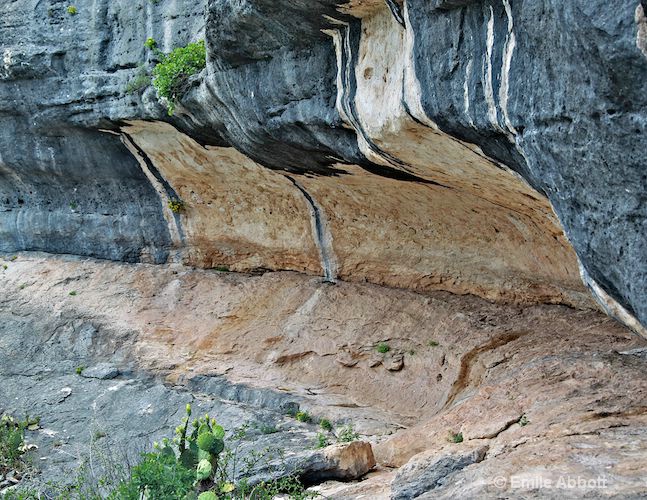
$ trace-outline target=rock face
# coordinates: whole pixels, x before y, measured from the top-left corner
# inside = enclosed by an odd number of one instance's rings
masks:
[[[122,437],[123,443],[142,446],[174,425],[175,409],[188,399],[220,414],[229,429],[242,420],[260,427],[266,419],[281,425],[280,437],[296,455],[314,441],[316,429],[287,419],[285,413],[303,406],[314,415],[355,424],[373,443],[309,454],[312,481],[356,478],[377,463],[399,471],[377,470],[365,487],[376,498],[457,498],[544,493],[516,489],[515,479],[607,478],[608,495],[643,495],[646,440],[645,343],[595,310],[594,297],[607,313],[647,337],[647,129],[647,6],[644,0],[201,0],[79,0],[73,15],[62,0],[5,0],[0,23],[0,252],[4,252],[0,301],[0,408],[23,413],[53,407],[36,439],[46,472],[59,476],[73,464],[71,449],[92,438],[92,423]],[[164,53],[195,40],[206,40],[206,68],[189,79],[171,117],[151,85],[133,92],[133,81],[150,72],[160,57],[143,46],[150,36]],[[25,250],[77,256],[65,258],[13,253]],[[329,485],[337,499],[359,490]],[[596,486],[579,493],[600,494]]]
[[[419,497],[425,493],[437,488],[449,479],[453,473],[475,463],[481,462],[485,457],[487,447],[482,446],[469,450],[456,450],[452,453],[438,456],[435,452],[426,457],[418,457],[400,469],[392,483],[392,500],[407,500]]]
[[[0,26],[3,60],[0,70],[0,250],[36,250],[157,263],[174,260],[205,267],[226,266],[235,270],[284,269],[420,290],[444,290],[521,303],[546,302],[591,307],[579,275],[607,311],[639,332],[647,320],[646,208],[644,162],[647,63],[644,6],[635,0],[615,2],[591,1],[426,0],[278,1],[129,2],[80,0],[73,16],[59,0],[6,1]],[[152,89],[127,95],[126,86],[153,62],[143,45],[147,37],[154,37],[163,52],[204,37],[208,63],[169,118]],[[172,214],[166,203],[179,196],[186,204],[184,214]]]
[[[28,434],[28,441],[38,445],[33,461],[43,469],[43,481],[65,477],[94,441],[106,441],[135,454],[172,431],[189,401],[197,414],[207,410],[230,431],[246,422],[249,426],[245,449],[278,446],[285,450],[287,471],[300,469],[308,482],[355,477],[378,465],[365,481],[348,485],[327,485],[322,491],[332,498],[427,498],[560,497],[645,497],[644,466],[647,461],[647,342],[599,312],[554,305],[519,306],[492,303],[476,297],[437,292],[422,294],[364,283],[322,283],[320,279],[293,272],[266,273],[261,276],[208,271],[178,265],[127,264],[68,256],[58,257],[21,252],[14,260],[7,256],[0,267],[4,293],[0,294],[0,411],[41,417],[41,429]],[[350,422],[368,444],[315,450],[318,418],[327,418],[336,430]],[[120,372],[114,379],[86,378],[75,373],[77,366],[87,366],[84,375],[99,375],[100,362]],[[565,490],[532,487],[580,478],[589,486]],[[398,372],[385,367],[391,353],[402,353],[405,362]],[[256,470],[259,479],[285,474],[286,467]],[[302,408],[316,421],[304,424],[289,416]],[[377,352],[380,342],[391,347],[388,353]],[[352,366],[342,366],[337,360],[354,359]],[[449,438],[460,433],[464,441]]]
[[[264,481],[279,479],[292,474],[296,475],[306,484],[318,484],[327,480],[334,480],[349,481],[358,479],[367,474],[376,464],[370,443],[361,441],[356,441],[349,443],[339,443],[320,450],[302,452],[289,457],[281,462],[274,462],[259,470],[257,474],[248,479],[249,485],[254,485]]]

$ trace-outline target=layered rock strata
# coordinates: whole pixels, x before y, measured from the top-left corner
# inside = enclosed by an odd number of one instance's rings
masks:
[[[645,218],[643,156],[645,141],[645,103],[644,6],[629,0],[612,6],[605,2],[407,1],[296,2],[211,0],[186,6],[176,2],[78,2],[78,15],[69,16],[62,1],[8,2],[0,29],[4,39],[0,84],[2,226],[2,250],[32,249],[130,261],[163,262],[175,259],[202,267],[227,266],[237,270],[284,269],[421,290],[439,289],[522,303],[550,302],[589,307],[579,275],[611,314],[640,332],[646,317]],[[208,64],[170,118],[150,88],[141,95],[125,93],[127,85],[153,57],[142,46],[147,37],[154,37],[163,51],[205,37]],[[186,214],[169,214],[166,199],[178,195],[187,204]]]

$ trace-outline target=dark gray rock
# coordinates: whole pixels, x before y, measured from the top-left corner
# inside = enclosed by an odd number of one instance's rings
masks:
[[[306,485],[318,484],[328,480],[340,480],[345,481],[359,479],[371,470],[376,464],[371,445],[367,442],[355,441],[354,442],[337,444],[322,449],[305,451],[293,455],[289,455],[273,461],[256,470],[256,474],[248,478],[248,484],[253,485],[269,480],[276,480],[290,476],[296,476]]]
[[[0,25],[0,47],[3,57],[0,67],[0,251],[33,250],[91,256],[116,260],[163,262],[167,259],[170,239],[158,196],[135,159],[122,144],[119,137],[99,130],[116,128],[116,120],[165,116],[165,110],[156,100],[125,92],[127,85],[150,55],[143,45],[147,37],[155,37],[163,51],[198,37],[204,26],[203,3],[177,4],[173,2],[81,1],[75,3],[78,13],[73,16],[67,13],[68,3],[58,0],[3,1]]]
[[[119,376],[120,372],[118,368],[113,365],[109,363],[101,363],[85,369],[81,372],[81,376],[87,378],[93,378],[103,380],[110,380],[115,378]]]
[[[448,453],[435,456],[415,457],[398,471],[391,485],[391,500],[410,500],[418,497],[450,481],[453,473],[459,471],[472,464],[481,462],[484,458],[488,448],[484,446],[478,448],[463,450],[455,450]]]
[[[611,3],[600,0],[510,2],[510,19],[503,2],[474,2],[462,9],[438,12],[427,0],[409,0],[409,28],[420,34],[415,47],[416,73],[424,90],[423,103],[426,113],[447,132],[480,145],[486,153],[515,169],[550,199],[582,263],[596,282],[608,293],[643,322],[647,322],[647,217],[645,160],[644,152],[647,147],[647,94],[643,91],[647,80],[647,60],[637,47],[634,15],[638,2],[627,0]],[[493,22],[493,94],[499,96],[501,68],[509,19],[513,22],[516,44],[510,68],[507,113],[515,132],[513,141],[509,140],[500,101],[496,100],[497,125],[489,120],[481,67],[487,53],[487,31],[490,18]],[[475,65],[468,82],[471,114],[467,116],[463,111],[465,75],[470,61]]]

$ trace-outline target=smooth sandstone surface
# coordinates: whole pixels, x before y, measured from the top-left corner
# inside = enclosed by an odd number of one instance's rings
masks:
[[[285,416],[286,409],[295,403],[312,415],[338,423],[351,422],[364,439],[371,441],[378,469],[367,477],[366,491],[383,498],[412,490],[429,491],[438,496],[517,494],[519,477],[558,481],[560,477],[605,478],[606,489],[584,488],[576,494],[644,494],[647,390],[644,356],[646,342],[597,311],[579,311],[560,305],[516,306],[497,305],[474,297],[438,292],[421,294],[368,284],[324,283],[320,279],[286,272],[249,275],[199,270],[178,265],[122,264],[96,260],[25,253],[6,261],[8,269],[1,271],[6,292],[0,299],[3,350],[19,344],[27,346],[29,357],[2,356],[4,409],[34,413],[43,397],[65,400],[42,417],[42,427],[61,433],[68,425],[70,405],[84,405],[101,393],[83,385],[124,388],[110,394],[111,401],[135,401],[153,387],[176,408],[195,397],[222,414],[228,427],[242,420],[256,424],[275,422],[288,433],[295,420]],[[155,425],[144,424],[144,416],[131,422],[141,444],[168,431],[176,414],[164,405],[155,405]],[[86,379],[73,373],[77,365],[95,366],[95,360],[109,361],[121,374],[113,380]],[[315,442],[316,425],[297,424],[300,433],[290,446],[297,452]],[[54,448],[58,434],[41,434],[38,439],[43,454],[64,457],[69,448]],[[357,499],[363,483],[347,485],[346,494],[334,482],[320,488]],[[131,425],[116,414],[106,421],[102,405],[98,425]],[[83,444],[84,434],[63,433],[71,448]],[[49,473],[71,465],[69,458],[47,462]],[[392,355],[403,356],[403,366],[396,372],[387,368]],[[454,445],[448,435],[461,432],[464,442]],[[385,355],[376,350],[382,341],[391,348]],[[492,481],[501,475],[508,481],[503,488]],[[338,362],[340,357],[358,361],[346,367]],[[73,391],[66,399],[58,393],[67,386]],[[46,390],[38,392],[39,380],[47,378]],[[547,490],[523,491],[538,498]],[[389,476],[384,467],[404,467]],[[80,411],[75,426],[87,418]]]

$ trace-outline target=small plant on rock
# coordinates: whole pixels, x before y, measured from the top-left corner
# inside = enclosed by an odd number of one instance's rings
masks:
[[[380,342],[377,346],[376,348],[379,353],[384,354],[390,351],[390,346],[385,342]]]
[[[76,15],[77,13],[78,12],[76,7],[71,5],[67,7],[67,13],[71,15]]]
[[[144,45],[147,49],[151,50],[155,50],[157,48],[157,44],[156,40],[150,37],[145,41]]]
[[[77,367],[76,366],[75,372],[77,375],[81,375],[85,369],[86,367],[82,365]]]
[[[522,415],[519,420],[518,423],[521,427],[523,427],[529,424],[530,422],[527,417],[526,415]]]
[[[307,423],[311,422],[312,418],[308,412],[304,411],[300,411],[295,414],[295,419],[300,422]]]
[[[319,423],[321,428],[322,429],[329,432],[332,431],[333,427],[331,421],[325,418],[322,418]]]
[[[206,67],[206,49],[204,40],[196,43],[191,43],[184,47],[175,48],[170,54],[159,53],[160,61],[153,70],[153,85],[156,89],[159,97],[166,101],[169,115],[173,115],[176,104],[189,88],[189,78]]]
[[[0,418],[0,477],[11,471],[21,472],[26,466],[23,456],[29,449],[25,442],[25,432],[31,424],[32,420],[27,418],[23,421],[18,420],[8,415],[2,415]],[[36,424],[37,429],[37,420],[33,420]]]
[[[323,448],[329,446],[330,443],[328,438],[325,433],[319,432],[318,431],[317,436],[316,448]]]
[[[438,342],[434,340],[430,340],[428,343],[429,346],[431,347],[435,347],[439,346],[439,344]]]
[[[463,436],[462,432],[455,433],[452,431],[450,431],[449,436],[449,440],[454,443],[462,443],[464,439]]]
[[[168,206],[174,214],[175,213],[180,213],[180,212],[184,211],[185,207],[184,203],[182,200],[178,199],[173,199],[168,202]]]
[[[268,424],[263,424],[258,428],[261,433],[264,434],[271,434],[278,433],[279,431],[276,426]]]
[[[348,424],[338,430],[337,435],[337,441],[341,443],[346,443],[355,441],[359,439],[359,435],[354,429],[353,424]]]

